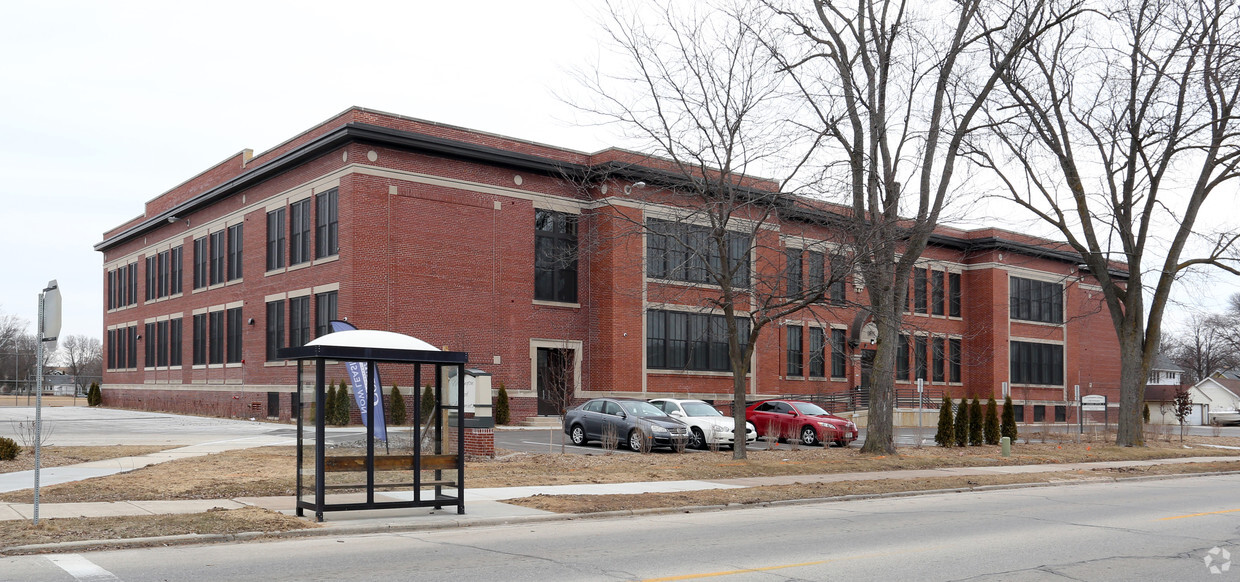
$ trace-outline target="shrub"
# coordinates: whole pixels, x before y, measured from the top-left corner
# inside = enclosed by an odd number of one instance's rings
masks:
[[[5,461],[14,460],[18,455],[20,451],[20,447],[13,439],[5,437],[0,437],[0,460]]]
[[[393,385],[391,392],[389,405],[385,409],[387,416],[387,426],[397,426],[405,424],[407,417],[407,411],[404,399],[396,385]]]
[[[969,408],[969,445],[976,446],[983,444],[983,427],[982,410],[980,400],[975,397],[972,401]]]
[[[422,395],[421,404],[421,416],[425,419],[432,413],[435,407],[435,396],[431,385],[427,384]]]
[[[1014,413],[1014,408],[1010,396],[1005,396],[1004,408],[1000,430],[1000,437],[1008,437],[1010,443],[1015,444],[1018,436],[1018,431]]]
[[[342,379],[337,388],[335,411],[336,417],[335,424],[339,426],[345,426],[349,424],[352,395],[350,390]]]
[[[1142,417],[1144,422],[1148,424],[1150,421],[1150,411],[1149,406],[1147,401],[1143,407]]]
[[[938,426],[935,437],[935,442],[942,447],[950,447],[955,444],[955,440],[951,397],[945,393],[939,411],[939,419]]]
[[[501,381],[494,407],[495,421],[496,425],[508,425],[510,418],[509,400],[504,383]]]
[[[962,399],[955,410],[955,418],[954,429],[956,446],[963,447],[968,445],[969,417],[969,409],[967,397]]]
[[[324,401],[323,412],[324,424],[335,424],[336,416],[335,410],[337,401],[335,384],[334,382],[327,385]]]
[[[87,397],[87,404],[92,407],[101,405],[102,399],[101,390],[97,382],[92,382],[88,390]]]
[[[996,402],[992,395],[988,400],[986,407],[984,425],[984,439],[986,444],[993,445],[998,445],[1000,437],[1000,428]]]

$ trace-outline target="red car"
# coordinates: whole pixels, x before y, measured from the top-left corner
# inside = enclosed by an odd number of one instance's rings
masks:
[[[858,437],[857,427],[853,422],[830,413],[814,403],[790,400],[765,400],[746,407],[746,420],[755,426],[758,435],[776,439],[796,438],[806,445],[814,445],[821,442],[833,442],[841,446],[846,446]]]

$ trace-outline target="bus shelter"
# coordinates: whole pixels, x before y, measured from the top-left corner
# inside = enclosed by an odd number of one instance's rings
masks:
[[[303,517],[305,510],[312,510],[320,523],[326,511],[456,506],[458,514],[464,514],[464,369],[469,354],[440,350],[421,340],[403,334],[374,330],[350,330],[326,334],[299,347],[280,348],[278,357],[297,362],[294,408],[297,412],[297,435],[296,514]],[[338,378],[347,378],[346,364],[363,363],[365,403],[381,402],[383,389],[376,367],[383,364],[383,378],[395,379],[413,387],[415,396],[423,384],[424,368],[431,371],[436,406],[425,419],[415,397],[411,424],[387,427],[386,438],[376,451],[376,418],[376,406],[363,406],[365,437],[359,440],[355,431],[328,430],[326,417],[328,384]],[[377,492],[387,500],[376,500]]]

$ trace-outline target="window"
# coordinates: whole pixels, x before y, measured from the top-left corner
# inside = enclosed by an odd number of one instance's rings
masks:
[[[1024,404],[1013,404],[1013,412],[1017,423],[1025,423]]]
[[[226,311],[227,326],[226,331],[226,363],[238,363],[242,362],[242,342],[243,332],[242,309],[238,308],[231,308]]]
[[[158,267],[159,271],[158,282],[158,297],[166,297],[169,295],[170,259],[170,251],[163,251],[158,256]]]
[[[949,317],[961,317],[961,275],[958,273],[949,273],[948,277],[949,297],[949,308],[948,313]]]
[[[932,341],[932,381],[938,383],[944,382],[946,377],[945,362],[946,357],[945,340],[943,337],[934,337]]]
[[[791,297],[801,294],[803,285],[802,276],[802,249],[786,249],[786,294]]]
[[[649,218],[647,222],[647,276],[651,278],[698,283],[717,283],[716,276],[726,276],[724,269],[724,257],[719,256],[717,245],[709,243],[711,229],[706,227]],[[732,285],[741,288],[748,288],[750,284],[749,262],[751,239],[745,234],[729,231],[723,235],[726,239],[727,257]]]
[[[950,338],[948,342],[949,348],[949,382],[956,383],[961,383],[961,340],[958,338]]]
[[[305,345],[310,339],[310,307],[309,302],[310,298],[308,295],[289,299],[289,347],[299,347]]]
[[[927,365],[926,367],[927,349],[927,338],[924,336],[918,336],[914,338],[914,367],[915,379],[926,379]]]
[[[158,334],[158,340],[156,358],[156,365],[160,367],[167,367],[169,364],[169,344],[170,340],[169,333],[169,326],[170,322],[168,320],[158,321],[156,326]]]
[[[573,303],[577,302],[577,217],[570,214],[539,209],[535,215],[535,299],[540,300]]]
[[[678,369],[702,371],[730,371],[726,319],[720,315],[716,315],[655,310],[648,310],[647,315],[647,367],[654,369]],[[749,322],[745,319],[737,319],[738,334],[742,341],[749,335]],[[741,349],[746,349],[743,343]]]
[[[136,261],[128,265],[128,278],[127,293],[128,305],[137,305],[137,265]],[[136,367],[136,363],[135,365],[131,367]]]
[[[285,209],[281,208],[267,213],[266,269],[270,271],[284,267],[285,227]]]
[[[1012,319],[1048,323],[1063,323],[1062,306],[1062,284],[1014,277],[1010,277],[1010,315]]]
[[[207,362],[207,314],[195,314],[193,318],[192,361],[192,365],[205,365]]]
[[[316,195],[316,257],[321,258],[336,255],[338,251],[338,190],[334,188],[328,191]]]
[[[844,378],[846,375],[845,347],[846,341],[846,334],[844,329],[832,329],[832,368],[831,375],[835,378]]]
[[[116,270],[108,270],[106,274],[106,283],[107,289],[105,294],[106,296],[106,308],[109,310],[113,309],[117,306],[116,295],[117,284],[116,283]]]
[[[232,281],[243,277],[243,224],[237,224],[227,228],[227,251],[228,255],[227,266],[227,280]]]
[[[1054,407],[1054,421],[1058,423],[1066,422],[1067,415],[1066,414],[1066,406],[1058,405]]]
[[[310,200],[309,198],[290,204],[289,258],[289,265],[296,265],[310,260],[310,231],[311,225]]]
[[[151,301],[157,297],[157,278],[156,255],[145,256],[145,279],[146,283],[145,290],[145,301]]]
[[[807,251],[807,283],[810,289],[816,291],[821,290],[825,280],[825,257],[821,252]]]
[[[944,315],[944,283],[945,273],[942,271],[933,271],[931,274],[931,313],[934,315]]]
[[[180,294],[183,289],[183,249],[180,245],[170,250],[169,269],[169,295],[175,295]]]
[[[787,326],[787,376],[803,376],[803,357],[802,338],[803,328],[800,326]]]
[[[809,330],[809,346],[810,353],[809,360],[809,377],[821,378],[825,376],[825,332],[822,328],[812,327]]]
[[[208,314],[209,325],[208,332],[208,364],[221,364],[224,360],[224,321],[225,311],[213,311]]]
[[[169,321],[169,339],[168,343],[169,349],[169,366],[174,367],[178,367],[182,365],[182,345],[183,323],[182,318],[177,318]]]
[[[156,323],[153,322],[144,324],[144,366],[147,368],[154,368],[156,365],[156,348],[158,343],[156,329]]]
[[[833,256],[831,260],[831,273],[832,281],[829,287],[828,292],[831,304],[844,304],[846,301],[846,293],[845,280],[848,272],[847,265],[847,258],[840,256]]]
[[[337,291],[316,294],[315,301],[316,337],[322,336],[332,332],[330,322],[337,318]]]
[[[106,369],[112,369],[116,368],[116,329],[110,329],[106,331]]]
[[[266,361],[275,361],[278,357],[278,350],[284,347],[285,322],[284,315],[284,300],[279,300],[266,303]]]
[[[1033,422],[1043,422],[1045,419],[1045,405],[1033,405]]]
[[[210,259],[209,284],[213,285],[225,282],[225,259],[226,255],[225,236],[225,231],[219,231],[208,235],[210,251]]]
[[[1063,385],[1063,346],[1058,344],[1050,344],[1012,341],[1010,347],[1010,367],[1011,383],[1016,384],[1044,385],[1059,386]]]
[[[207,238],[203,237],[194,240],[193,244],[194,252],[193,288],[198,289],[208,286],[208,251]]]
[[[918,314],[927,314],[927,309],[926,282],[927,277],[925,268],[914,268],[914,275],[913,291],[914,301],[914,312]]]
[[[899,334],[898,339],[896,358],[896,379],[899,381],[908,381],[910,372],[909,345],[909,336],[906,334]]]

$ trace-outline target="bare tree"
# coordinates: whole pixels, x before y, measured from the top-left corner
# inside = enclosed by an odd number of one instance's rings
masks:
[[[575,104],[621,129],[651,156],[633,156],[629,170],[622,164],[611,168],[606,186],[626,188],[626,195],[617,199],[607,188],[594,188],[609,211],[618,244],[637,235],[648,239],[643,273],[672,283],[648,285],[651,302],[699,308],[698,336],[691,338],[714,367],[731,372],[735,426],[745,427],[746,384],[754,347],[767,325],[822,301],[826,290],[851,270],[835,245],[824,245],[821,237],[805,243],[812,255],[805,273],[800,273],[800,258],[790,270],[776,226],[794,220],[811,229],[831,216],[785,190],[819,140],[791,126],[786,81],[760,37],[769,15],[742,5],[726,11],[695,3],[680,11],[669,2],[636,6],[608,3],[605,27],[624,65],[581,77],[594,102]],[[757,169],[785,173],[783,180],[761,180],[748,176]],[[745,458],[745,447],[733,447],[733,458]],[[656,365],[675,368],[684,362],[668,362]]]
[[[84,335],[76,334],[67,336],[61,341],[60,354],[68,370],[75,378],[76,393],[84,393],[90,382],[101,377],[103,357],[101,340]]]
[[[33,335],[28,332],[28,323],[16,315],[0,312],[0,385],[9,384],[15,392],[22,386],[22,382],[33,374],[35,361],[35,345]]]
[[[896,352],[911,275],[948,202],[968,137],[985,120],[982,111],[1004,72],[1026,46],[1079,11],[1079,3],[1038,0],[923,2],[856,0],[852,2],[764,0],[785,21],[787,37],[771,41],[771,48],[802,94],[810,116],[805,125],[830,140],[832,160],[824,162],[816,184],[823,194],[847,200],[847,230],[866,285],[871,320],[878,328],[864,453],[894,453],[893,426]]]
[[[1160,343],[1162,320],[1175,279],[1192,268],[1213,266],[1240,276],[1240,258],[1236,253],[1240,229],[1205,237],[1203,253],[1191,254],[1195,224],[1208,198],[1240,176],[1240,136],[1236,129],[1237,101],[1240,97],[1240,8],[1234,0],[1121,0],[1099,5],[1054,36],[1029,45],[1012,66],[1001,68],[1004,97],[990,112],[995,141],[974,151],[1010,189],[1010,199],[1059,231],[1099,283],[1119,341],[1121,360],[1120,412],[1117,427],[1117,445],[1142,446],[1141,413],[1146,379]]]
[[[1184,369],[1187,375],[1186,382],[1192,384],[1205,378],[1214,372],[1229,369],[1240,364],[1240,351],[1228,341],[1228,334],[1231,323],[1226,316],[1217,314],[1198,315],[1190,316],[1182,333],[1169,335],[1163,343],[1166,347],[1163,351],[1171,361]]]

